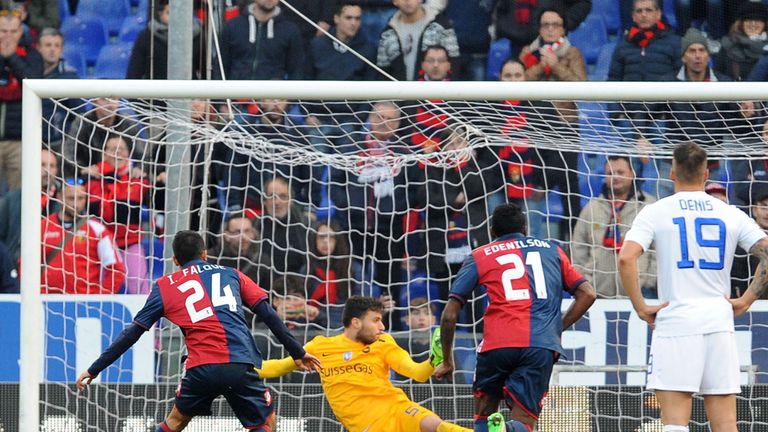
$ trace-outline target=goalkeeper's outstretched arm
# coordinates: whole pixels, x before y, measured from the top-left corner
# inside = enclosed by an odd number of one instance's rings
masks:
[[[282,359],[264,360],[260,368],[254,368],[263,379],[279,378],[290,373],[298,368],[293,358],[291,357],[286,357]]]

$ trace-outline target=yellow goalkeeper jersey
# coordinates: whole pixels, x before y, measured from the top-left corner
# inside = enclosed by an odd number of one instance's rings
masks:
[[[321,379],[323,388],[329,403],[338,420],[351,432],[362,431],[384,430],[384,424],[389,424],[393,417],[408,416],[417,426],[420,418],[434,414],[410,401],[403,391],[392,384],[389,379],[390,368],[405,376],[421,381],[426,381],[434,370],[428,361],[417,363],[413,362],[408,352],[401,348],[389,334],[384,334],[373,344],[367,345],[351,340],[342,334],[333,337],[317,336],[305,346],[305,350],[319,358],[322,364]],[[396,426],[385,426],[391,430],[401,429]]]

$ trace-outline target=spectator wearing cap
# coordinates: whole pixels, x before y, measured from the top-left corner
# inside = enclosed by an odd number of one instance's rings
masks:
[[[657,201],[652,196],[646,195],[637,188],[631,161],[627,156],[609,156],[605,166],[606,177],[602,192],[599,196],[591,199],[579,215],[571,242],[572,259],[574,264],[594,285],[599,296],[603,298],[627,297],[617,273],[618,252],[621,248],[624,237],[638,213],[647,205]],[[639,263],[640,282],[644,295],[652,297],[655,293],[655,260],[652,253],[642,257]]]
[[[768,42],[768,34],[766,34],[766,22],[768,22],[768,8],[762,3],[748,1],[742,4],[737,11],[737,18],[731,27],[729,34],[721,38],[721,48],[715,59],[715,70],[724,74],[729,75],[735,80],[746,80],[755,65],[763,54],[765,46]]]
[[[668,138],[673,142],[691,141],[705,147],[723,145],[734,140],[733,128],[741,127],[746,121],[740,113],[739,104],[732,102],[677,102],[669,102],[666,116],[669,120]],[[690,82],[706,82],[731,81],[730,77],[715,71],[709,67],[710,53],[708,40],[698,29],[690,28],[681,41],[681,56],[683,65],[676,74],[667,76],[667,81]],[[711,180],[719,181],[724,167],[716,159],[710,159],[708,167]],[[660,176],[667,178],[670,164],[667,164]],[[670,195],[672,190],[665,190],[662,196]]]
[[[741,296],[748,287],[749,282],[755,273],[759,260],[749,254],[740,247],[736,250],[732,267],[731,276],[732,289],[731,294],[731,298]],[[756,183],[752,188],[750,196],[750,211],[752,217],[761,229],[768,232],[768,183]]]
[[[710,195],[726,203],[729,203],[727,190],[723,184],[716,182],[708,182],[705,188],[705,192]]]

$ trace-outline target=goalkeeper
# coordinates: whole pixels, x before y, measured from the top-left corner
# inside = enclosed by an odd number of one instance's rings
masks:
[[[344,332],[334,337],[317,336],[304,347],[307,353],[311,353],[320,358],[322,365],[320,373],[323,390],[335,416],[349,432],[455,432],[472,430],[443,421],[434,413],[409,400],[405,393],[389,381],[389,370],[393,369],[400,374],[421,382],[426,381],[434,371],[433,361],[436,363],[443,359],[432,358],[420,363],[414,362],[408,353],[396,344],[391,335],[385,333],[382,318],[383,304],[379,301],[369,297],[353,296],[346,301],[343,313]],[[262,378],[276,378],[297,369],[293,359],[288,357],[280,360],[266,360],[258,371]]]

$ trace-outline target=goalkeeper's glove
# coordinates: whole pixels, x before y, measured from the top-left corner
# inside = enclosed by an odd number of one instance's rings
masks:
[[[433,332],[431,340],[430,355],[430,360],[433,367],[437,367],[444,362],[444,357],[440,335],[440,329],[438,326]]]

